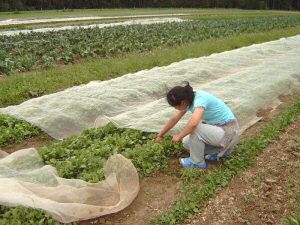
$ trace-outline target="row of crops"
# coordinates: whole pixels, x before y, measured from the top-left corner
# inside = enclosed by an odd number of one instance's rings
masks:
[[[119,153],[130,159],[133,163],[141,176],[148,176],[166,167],[168,164],[170,157],[180,153],[181,148],[180,144],[173,144],[171,139],[167,139],[161,144],[154,142],[155,134],[147,133],[134,130],[117,128],[109,123],[106,127],[98,129],[92,129],[86,130],[79,136],[70,137],[62,141],[40,149],[39,152],[45,163],[54,166],[58,171],[60,177],[69,178],[78,178],[90,182],[97,182],[104,179],[103,168],[106,161],[112,154]],[[23,207],[10,208],[1,206],[0,211],[0,224],[26,224],[29,218],[31,224],[57,224],[52,218],[41,211],[33,209],[27,209]]]
[[[84,58],[103,57],[107,57],[119,55],[134,51],[147,51],[162,46],[171,46],[213,38],[222,38],[243,33],[248,33],[268,31],[274,29],[291,27],[300,25],[300,16],[271,16],[267,17],[258,17],[231,19],[194,20],[177,23],[175,22],[171,23],[144,25],[120,26],[99,29],[101,28],[79,29],[64,31],[41,33],[22,34],[15,36],[4,36],[0,37],[0,74],[9,74],[15,71],[26,71],[40,67],[48,67],[54,64],[64,64],[73,63]]]
[[[104,177],[102,169],[107,159],[114,154],[122,154],[131,160],[141,176],[147,176],[167,166],[170,156],[175,155],[180,151],[180,144],[173,144],[170,138],[166,140],[161,144],[155,142],[155,138],[156,134],[143,132],[135,130],[116,128],[113,124],[108,124],[106,127],[98,129],[92,129],[86,130],[79,136],[74,136],[66,139],[49,147],[42,147],[39,152],[46,164],[49,164],[57,168],[60,177],[69,178],[76,178],[91,182],[97,182],[103,180]]]
[[[0,115],[0,148],[3,147],[13,144],[19,143],[25,139],[36,136],[41,134],[43,132],[38,128],[33,126],[27,122],[19,120],[16,119],[9,116],[4,115]]]

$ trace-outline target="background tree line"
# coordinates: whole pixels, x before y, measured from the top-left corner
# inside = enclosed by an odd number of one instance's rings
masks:
[[[147,7],[160,8],[169,7],[202,8],[230,8],[253,9],[270,9],[293,10],[300,10],[300,0],[0,0],[0,11],[32,10],[58,9],[62,9],[105,8],[143,8]]]

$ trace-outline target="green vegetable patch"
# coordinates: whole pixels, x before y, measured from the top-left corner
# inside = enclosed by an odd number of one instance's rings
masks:
[[[42,134],[42,132],[39,128],[35,127],[28,123],[24,121],[16,119],[13,118],[5,115],[0,115],[0,147],[4,147],[8,145],[19,143],[25,139],[36,136]]]
[[[142,132],[135,130],[116,128],[114,125],[110,124],[103,128],[86,130],[79,136],[70,137],[60,142],[48,147],[43,147],[39,151],[45,163],[54,166],[58,171],[60,176],[66,178],[75,178],[82,179],[89,182],[97,182],[104,179],[103,168],[106,161],[112,154],[119,153],[132,160],[141,177],[152,174],[168,165],[170,157],[180,152],[181,147],[180,143],[175,145],[171,142],[170,138],[166,140],[161,144],[154,142],[155,134]]]

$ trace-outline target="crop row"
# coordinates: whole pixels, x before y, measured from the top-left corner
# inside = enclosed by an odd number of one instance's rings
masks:
[[[103,167],[107,159],[113,154],[120,153],[131,160],[137,169],[141,177],[153,174],[157,171],[165,168],[168,164],[171,155],[175,155],[180,152],[181,144],[174,145],[170,139],[167,139],[161,144],[154,142],[155,134],[128,129],[120,129],[110,124],[103,128],[86,130],[79,136],[72,136],[50,146],[39,149],[39,152],[45,163],[53,166],[58,170],[59,176],[66,178],[76,178],[91,182],[96,182],[104,180]],[[50,216],[39,210],[32,209],[28,209],[24,207],[20,207],[10,208],[2,206],[0,209],[0,225],[5,224],[57,224]]]
[[[143,25],[120,26],[103,28],[79,29],[41,33],[20,34],[16,36],[0,36],[0,74],[8,74],[14,71],[26,71],[38,67],[49,67],[56,63],[64,64],[73,63],[83,58],[100,57],[107,57],[119,55],[129,52],[136,51],[144,52],[162,46],[171,46],[213,38],[221,38],[235,35],[243,33],[248,33],[268,31],[274,29],[291,27],[300,25],[300,16],[270,16],[266,17],[258,17],[231,19],[226,19],[196,20],[177,23],[177,22],[159,24]]]
[[[28,123],[24,121],[13,118],[9,116],[4,115],[0,115],[0,148],[11,144],[15,144],[20,142],[25,139],[41,134],[42,132],[39,128],[35,127]]]
[[[171,140],[165,140],[163,144],[159,144],[154,141],[155,137],[155,134],[128,129],[120,129],[110,124],[105,127],[100,129],[90,129],[86,130],[79,136],[73,136],[65,139],[49,147],[43,147],[39,151],[45,163],[54,166],[58,171],[60,176],[66,178],[77,178],[92,182],[97,182],[103,179],[104,177],[102,169],[108,157],[114,154],[119,153],[130,159],[138,170],[140,176],[149,175],[167,165],[168,158],[178,152],[180,146],[172,144]]]

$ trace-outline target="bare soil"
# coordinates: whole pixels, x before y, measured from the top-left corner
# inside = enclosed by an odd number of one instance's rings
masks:
[[[9,153],[9,154],[22,149],[31,148],[39,148],[49,144],[49,143],[53,143],[57,141],[48,136],[44,135],[41,136],[35,137],[34,137],[24,140],[22,143],[16,144],[2,148],[1,150],[5,151],[5,152]]]

